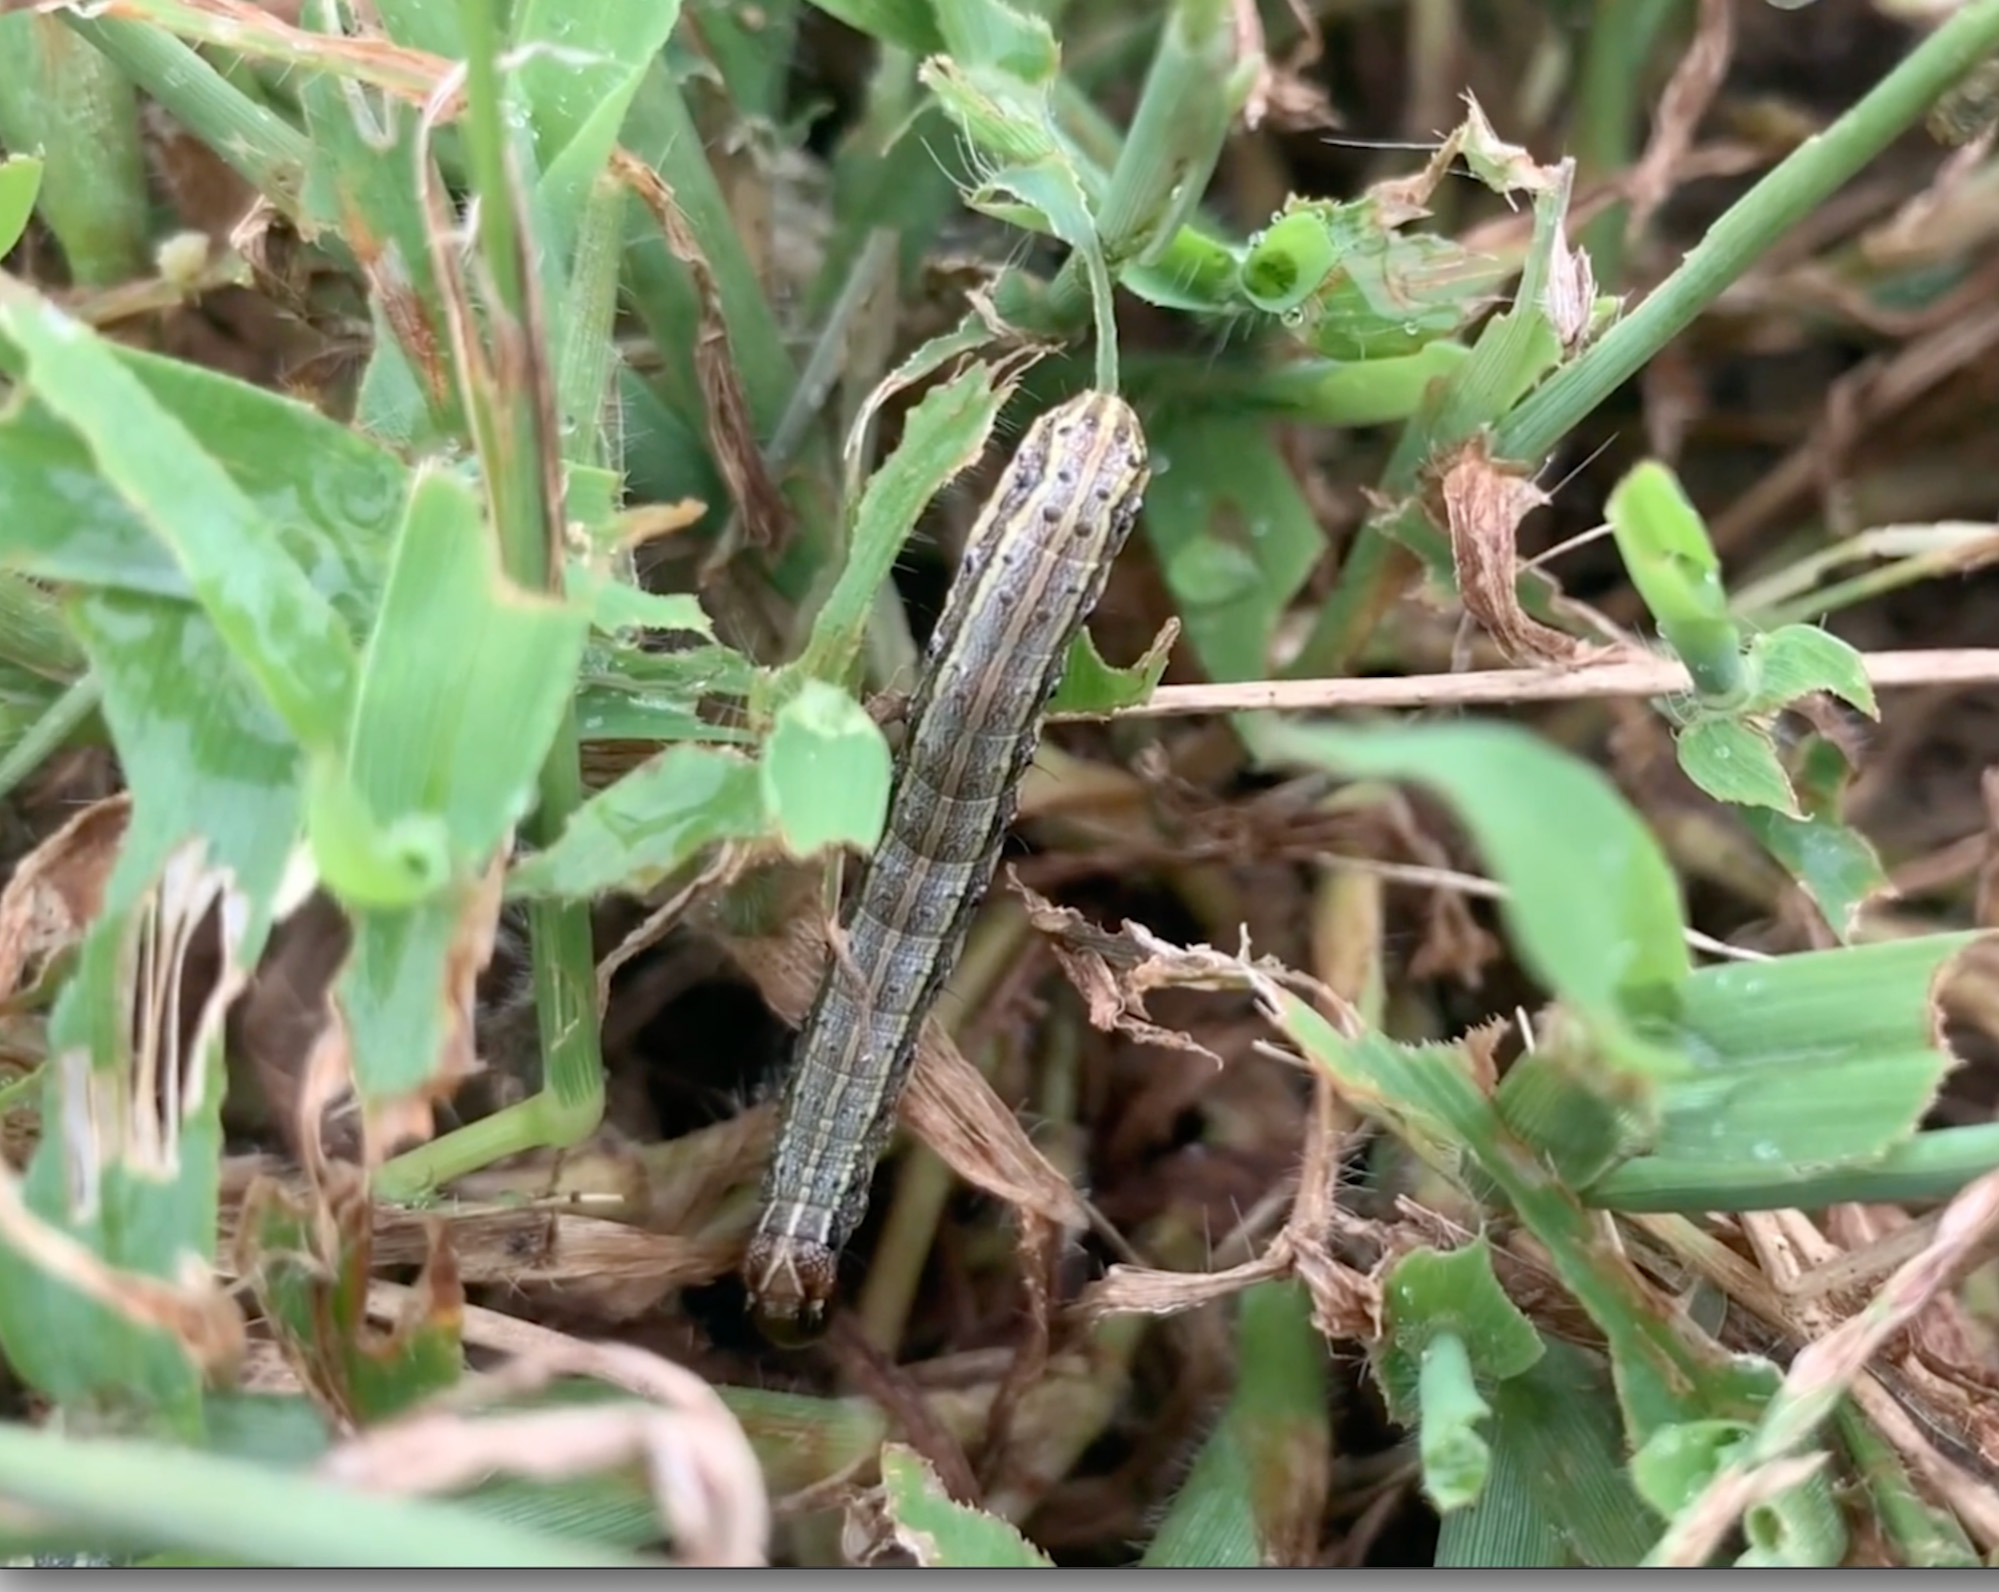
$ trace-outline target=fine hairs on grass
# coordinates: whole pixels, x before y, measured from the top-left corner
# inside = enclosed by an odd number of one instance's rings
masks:
[[[312,1],[58,0],[1,19],[0,236],[0,1558],[128,1565],[1295,1567],[1979,1566],[1999,1562],[1990,1242],[1999,1167],[1991,881],[1994,548],[1988,346],[1999,1],[1413,0],[1317,8],[1208,0]]]

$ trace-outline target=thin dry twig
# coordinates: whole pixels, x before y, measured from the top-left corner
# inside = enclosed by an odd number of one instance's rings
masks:
[[[1669,696],[1691,692],[1691,681],[1680,662],[1666,657],[1643,656],[1550,669],[1483,670],[1465,673],[1384,678],[1283,680],[1159,687],[1148,700],[1109,713],[1069,712],[1052,714],[1050,719],[1153,718],[1258,711],[1304,712]],[[1942,685],[1982,685],[1999,681],[1999,649],[1964,648],[1883,652],[1862,655],[1868,678],[1877,689],[1903,689]]]

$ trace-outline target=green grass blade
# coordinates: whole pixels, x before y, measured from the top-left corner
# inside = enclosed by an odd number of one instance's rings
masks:
[[[0,800],[15,790],[94,716],[101,704],[102,688],[94,676],[86,674],[65,688],[0,754]]]
[[[1046,709],[1049,716],[1069,715],[1087,717],[1111,714],[1149,699],[1169,664],[1172,648],[1179,635],[1178,621],[1169,621],[1139,659],[1129,666],[1115,667],[1103,661],[1087,628],[1078,632],[1070,647],[1061,679]]]
[[[170,868],[187,888],[185,843],[198,837],[206,867],[227,871],[231,881],[221,973],[227,981],[259,952],[298,828],[298,748],[243,676],[201,611],[185,603],[104,592],[76,598],[75,623],[105,693],[104,712],[133,796],[132,812],[102,906],[49,1022],[48,1051],[69,1061],[46,1074],[44,1120],[93,1124],[86,1131],[42,1136],[21,1190],[36,1219],[72,1236],[117,1275],[176,1278],[184,1256],[213,1257],[216,1234],[223,1084],[218,1010],[183,1051],[135,1015],[134,964],[126,960],[139,914]],[[11,1250],[0,1250],[0,1343],[25,1378],[64,1405],[112,1404],[193,1435],[199,1428],[201,1370],[168,1316],[117,1308]],[[170,1093],[137,1072],[134,1036],[168,1046],[157,1063],[176,1077]]]
[[[887,812],[892,776],[892,756],[880,728],[855,698],[825,682],[809,680],[779,708],[759,766],[765,807],[790,855],[809,858],[829,849],[852,848],[870,852],[879,840]]]
[[[32,217],[46,166],[40,157],[15,153],[0,159],[0,257],[11,253],[21,240]]]
[[[1682,1043],[1701,1063],[1692,1074],[1664,1083],[1657,1154],[1687,1166],[1710,1163],[1718,1196],[1727,1197],[1731,1175],[1776,1166],[1800,1171],[1872,1163],[1915,1133],[1954,1061],[1938,1040],[1940,1020],[1934,991],[1946,964],[1981,938],[1975,935],[1928,935],[1905,940],[1703,969],[1685,984],[1680,1018]]]
[[[759,437],[774,434],[798,379],[778,324],[704,149],[703,137],[665,63],[656,60],[644,73],[620,137],[626,149],[661,173],[713,272],[729,343]],[[685,419],[696,419],[691,353],[701,326],[697,302],[687,269],[675,260],[650,226],[629,250],[626,265],[633,302],[658,347],[671,357],[669,391]]]
[[[1235,60],[1235,32],[1225,0],[1176,0],[1168,14],[1131,123],[1097,211],[1096,222],[1105,261],[1114,276],[1129,262],[1149,262],[1197,212],[1250,80]],[[1059,278],[1054,291],[1059,302],[1063,287]]]
[[[614,371],[619,364],[614,337],[623,231],[629,209],[629,193],[619,180],[602,173],[592,183],[578,223],[576,244],[567,292],[555,323],[555,385],[558,422],[562,431],[564,459],[594,467],[605,464],[612,455],[612,397],[615,390]]]
[[[1655,1293],[1640,1280],[1621,1251],[1605,1242],[1599,1223],[1557,1176],[1504,1129],[1490,1100],[1474,1083],[1471,1058],[1456,1046],[1401,1046],[1378,1034],[1343,1035],[1312,1008],[1287,992],[1265,991],[1273,1017],[1314,1062],[1329,1068],[1341,1093],[1357,1107],[1382,1120],[1436,1169],[1484,1179],[1544,1246],[1555,1275],[1606,1334],[1626,1426],[1636,1435],[1717,1410],[1739,1419],[1752,1412],[1775,1379],[1774,1369],[1724,1352],[1685,1323],[1660,1314]]]
[[[1492,1388],[1488,1438],[1493,1456],[1488,1484],[1476,1503],[1443,1518],[1436,1563],[1442,1568],[1565,1567],[1580,1564],[1610,1569],[1638,1563],[1657,1534],[1658,1521],[1633,1490],[1625,1469],[1624,1440],[1618,1424],[1615,1395],[1600,1359],[1571,1345],[1550,1339],[1541,1358],[1523,1373]]]
[[[283,213],[300,217],[305,174],[311,159],[311,144],[304,134],[238,88],[188,44],[156,24],[85,15],[75,7],[61,12],[62,22],[95,47],[139,88],[151,96]],[[326,247],[338,251],[338,238],[325,239]]]
[[[22,350],[29,389],[89,442],[100,471],[169,548],[240,666],[256,680],[294,735],[309,748],[332,750],[355,690],[356,662],[352,641],[339,616],[312,585],[255,504],[95,334],[86,331],[30,290],[0,277],[0,333]]]
[[[643,1568],[645,1562],[509,1524],[458,1502],[443,1503],[364,1493],[294,1472],[137,1441],[79,1441],[0,1423],[0,1490],[21,1503],[52,1511],[82,1530],[100,1530],[251,1564],[309,1567],[550,1568]]]
[[[706,846],[724,840],[750,838],[764,832],[767,823],[760,775],[755,763],[716,747],[674,746],[579,807],[555,844],[514,867],[508,889],[514,898],[552,897],[583,900],[614,888],[642,892],[694,859]]]
[[[351,767],[359,790],[379,816],[430,813],[443,820],[459,862],[480,867],[533,804],[536,776],[568,701],[582,658],[589,616],[564,600],[521,589],[503,577],[476,493],[455,476],[428,471],[417,478],[362,668],[351,739]]]
[[[1353,362],[1303,358],[1272,366],[1260,360],[1144,354],[1125,361],[1126,390],[1137,403],[1169,419],[1172,410],[1195,401],[1218,412],[1217,419],[1236,420],[1254,413],[1329,427],[1364,428],[1406,421],[1416,412],[1432,383],[1450,376],[1470,354],[1463,344],[1447,340],[1429,343],[1420,352],[1399,358]]]
[[[854,513],[848,558],[814,622],[809,640],[796,666],[797,675],[838,684],[849,683],[860,655],[870,608],[903,549],[920,513],[938,491],[978,460],[1009,389],[995,386],[993,369],[976,365],[925,395],[905,419],[901,442],[870,479]]]
[[[1850,943],[1859,931],[1861,910],[1885,890],[1890,882],[1872,843],[1842,820],[1841,804],[1851,773],[1844,753],[1833,741],[1814,735],[1806,737],[1793,751],[1788,773],[1803,816],[1793,819],[1771,808],[1745,808],[1740,815],[1745,826],[1812,898],[1837,937]]]
[[[1999,1126],[1982,1124],[1919,1133],[1870,1163],[1840,1167],[1794,1166],[1778,1163],[1730,1166],[1722,1177],[1708,1159],[1648,1156],[1630,1161],[1591,1186],[1585,1195],[1590,1204],[1611,1210],[1696,1212],[1802,1208],[1812,1210],[1838,1203],[1890,1203],[1944,1199],[1978,1177],[1999,1167]]]
[[[1662,634],[1686,666],[1698,692],[1710,707],[1720,708],[1743,701],[1748,690],[1741,632],[1728,613],[1719,564],[1703,521],[1670,469],[1650,460],[1628,473],[1612,492],[1605,509],[1626,568]]]
[[[283,538],[317,590],[361,629],[379,591],[409,480],[407,467],[377,443],[297,403],[210,371],[106,343],[103,347],[138,383],[149,400],[177,421],[196,451],[217,463],[264,524],[283,527]],[[8,566],[59,583],[191,597],[191,579],[114,480],[99,472],[88,438],[59,419],[30,394],[0,420],[0,557]],[[0,341],[0,367],[24,376],[19,353]]]
[[[1758,723],[1736,718],[1705,716],[1686,726],[1676,738],[1675,751],[1683,773],[1703,792],[1718,801],[1749,808],[1764,808],[1794,819],[1802,816],[1771,733]]]
[[[378,620],[366,653],[345,772],[365,819],[380,826],[378,845],[392,848],[402,834],[436,835],[440,864],[399,900],[359,898],[331,862],[322,833],[315,829],[315,847],[326,880],[354,911],[355,959],[338,983],[337,1000],[350,1027],[357,1086],[370,1105],[410,1094],[427,1084],[437,1067],[444,1033],[441,991],[473,877],[482,872],[535,799],[537,778],[570,699],[588,624],[583,609],[505,583],[476,495],[460,480],[432,472],[417,479]]]
[[[939,24],[935,0],[813,0],[815,8],[880,41],[918,55],[941,53],[947,48],[946,37]]]
[[[1917,1567],[1978,1568],[1982,1562],[1954,1515],[1926,1500],[1917,1489],[1895,1448],[1874,1428],[1850,1401],[1843,1401],[1834,1419],[1882,1531],[1892,1545],[1899,1563]]]
[[[1236,1383],[1219,1423],[1204,1443],[1140,1563],[1147,1568],[1244,1568],[1306,1563],[1314,1545],[1323,1504],[1330,1443],[1325,1342],[1312,1323],[1310,1299],[1299,1284],[1263,1283],[1243,1293],[1238,1306]]]
[[[1511,942],[1527,967],[1577,1011],[1621,1031],[1632,1019],[1672,1013],[1690,970],[1677,880],[1655,840],[1601,772],[1508,725],[1465,725],[1353,730],[1284,725],[1259,737],[1265,759],[1333,769],[1350,776],[1414,779],[1444,795],[1478,842],[1488,869],[1508,890],[1503,910]],[[1588,892],[1571,888],[1579,872],[1592,882]]]
[[[62,249],[73,283],[86,287],[110,287],[142,276],[150,263],[151,222],[137,101],[130,81],[106,58],[56,16],[20,10],[0,17],[0,59],[12,64],[0,76],[0,145],[44,161],[36,205]],[[0,255],[13,246],[5,218],[0,216]]]
[[[1210,678],[1222,681],[1262,679],[1268,672],[1275,628],[1325,551],[1319,523],[1262,417],[1218,413],[1205,405],[1180,404],[1148,417],[1148,440],[1154,457],[1168,463],[1149,486],[1144,527],[1189,638]]]
[[[1006,1521],[951,1500],[928,1464],[912,1449],[891,1442],[882,1449],[882,1470],[889,1517],[899,1542],[916,1556],[919,1566],[926,1568],[1045,1568],[1051,1564]]]
[[[375,340],[364,382],[360,418],[372,433],[411,445],[436,445],[463,432],[464,419],[448,355],[449,343],[417,176],[431,160],[419,137],[419,109],[375,88],[317,72],[304,75],[298,95],[311,145],[302,200],[308,214],[344,238],[367,279]],[[312,0],[303,18],[330,37],[341,37],[336,0]],[[383,395],[407,394],[421,403],[420,414],[394,415]]]
[[[788,75],[805,6],[802,0],[770,0],[745,9],[733,0],[694,0],[693,21],[739,115],[778,125],[784,119]]]
[[[578,6],[558,0],[524,0],[513,17],[512,48],[523,55],[514,77],[533,130],[535,155],[543,174],[536,193],[538,244],[545,250],[557,281],[567,277],[592,187],[606,169],[629,110],[649,67],[659,58],[680,17],[680,0],[636,6]],[[558,344],[564,339],[561,326],[552,329]]]

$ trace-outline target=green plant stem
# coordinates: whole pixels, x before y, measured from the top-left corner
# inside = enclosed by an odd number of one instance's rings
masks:
[[[0,800],[12,791],[70,738],[96,711],[102,701],[102,688],[94,673],[84,675],[66,688],[0,760]]]
[[[132,1543],[142,1541],[216,1555],[251,1564],[304,1567],[513,1568],[643,1568],[647,1562],[595,1549],[589,1543],[520,1528],[460,1505],[356,1491],[309,1476],[154,1443],[80,1440],[0,1423],[0,1493],[16,1504],[54,1511],[66,1522]]]
[[[479,251],[493,288],[492,313],[512,324],[502,335],[531,336],[528,308],[529,288],[512,172],[509,166],[496,57],[503,38],[494,0],[462,0],[461,19],[466,34],[467,107],[462,123],[478,203]],[[541,489],[540,450],[545,443],[533,406],[519,401],[523,394],[493,394],[505,418],[506,431],[480,438],[508,573],[536,590],[549,589],[552,572],[548,508]]]
[[[1419,1360],[1419,1447],[1426,1472],[1434,1485],[1436,1473],[1450,1465],[1449,1442],[1456,1439],[1463,1429],[1487,1418],[1491,1409],[1478,1391],[1471,1358],[1464,1339],[1455,1332],[1439,1329],[1423,1349]]]
[[[1794,623],[1814,623],[1911,585],[1956,575],[1960,566],[1953,563],[1949,552],[1932,557],[1920,555],[1905,558],[1811,590],[1798,598],[1758,608],[1738,596],[1737,605],[1745,621],[1770,630]]]
[[[1194,214],[1220,155],[1236,103],[1232,27],[1222,0],[1178,0],[1166,21],[1128,136],[1124,140],[1097,215],[1097,228],[1108,273],[1114,278],[1128,262],[1139,261],[1177,235],[1183,223]],[[1068,259],[1049,291],[1049,304],[1059,318],[1074,316],[1093,289],[1082,255]],[[1098,386],[1114,391],[1117,381],[1114,329],[1108,304],[1098,304]]]
[[[1340,675],[1359,656],[1374,630],[1399,595],[1401,573],[1417,564],[1415,556],[1396,536],[1364,524],[1340,570],[1339,581],[1320,610],[1298,655],[1282,672],[1287,678],[1318,678]],[[1421,511],[1412,508],[1403,515],[1404,520],[1422,521]]]
[[[1222,0],[1178,0],[1167,20],[1128,133],[1123,140],[1097,219],[1107,261],[1114,271],[1129,259],[1139,257],[1192,217],[1218,159],[1233,108],[1229,88],[1234,50],[1230,18]]]
[[[1881,1527],[1898,1553],[1900,1563],[1912,1568],[1948,1567],[1967,1568],[1979,1566],[1979,1557],[1953,1517],[1923,1500],[1912,1484],[1897,1452],[1849,1399],[1841,1402],[1833,1421],[1853,1461]]]
[[[1440,340],[1409,356],[1358,362],[1299,357],[1279,364],[1219,364],[1210,356],[1152,355],[1126,360],[1126,391],[1167,399],[1199,392],[1203,403],[1259,410],[1276,417],[1311,425],[1346,428],[1379,426],[1406,420],[1418,410],[1428,385],[1453,373],[1469,355],[1462,343]]]
[[[1497,427],[1496,455],[1535,466],[1581,421],[1691,323],[1774,244],[1925,115],[1935,100],[1999,47],[1999,0],[1975,0],[1942,24],[1875,87],[1822,134],[1803,143],[1714,224],[1676,272],[1581,357],[1549,379]]]
[[[503,1156],[541,1147],[566,1148],[591,1134],[602,1120],[604,1098],[591,926],[587,902],[539,901],[529,911],[538,1026],[543,1058],[543,1084],[537,1096],[391,1160],[378,1174],[375,1192],[384,1199],[412,1198]],[[508,164],[501,89],[496,64],[502,40],[494,0],[463,0],[461,18],[467,49],[467,110],[462,124],[480,207],[480,248],[495,301],[487,308],[504,335],[527,341],[535,333],[515,182]],[[558,439],[545,433],[540,405],[532,390],[479,391],[467,381],[468,406],[486,470],[504,564],[510,577],[528,590],[555,590],[562,576],[542,470]],[[536,807],[523,829],[531,845],[553,844],[585,797],[573,697],[554,735],[538,780]]]
[[[1291,1561],[1273,1556],[1296,1551],[1300,1509],[1314,1507],[1296,1481],[1327,1463],[1330,1444],[1325,1344],[1311,1323],[1311,1299],[1295,1280],[1256,1283],[1236,1300],[1236,1382],[1218,1423],[1201,1447],[1140,1562],[1143,1568],[1248,1568]]]
[[[1730,209],[1668,279],[1572,364],[1558,370],[1494,425],[1494,456],[1537,469],[1564,437],[1752,266],[1785,232],[1824,201],[1923,115],[1936,98],[1999,46],[1999,0],[1976,0],[1938,29],[1822,135],[1803,144]],[[1309,678],[1337,673],[1362,649],[1372,626],[1396,595],[1391,573],[1404,562],[1399,549],[1383,546],[1388,533],[1371,525],[1358,537],[1338,586],[1286,675]],[[1461,439],[1465,428],[1441,414],[1426,427],[1420,419],[1405,436],[1381,488],[1389,496],[1404,497],[1437,445]],[[1440,534],[1423,511],[1412,506],[1396,536],[1418,541]],[[1534,301],[1524,276],[1516,302]],[[1423,448],[1415,450],[1417,427],[1424,427]]]

